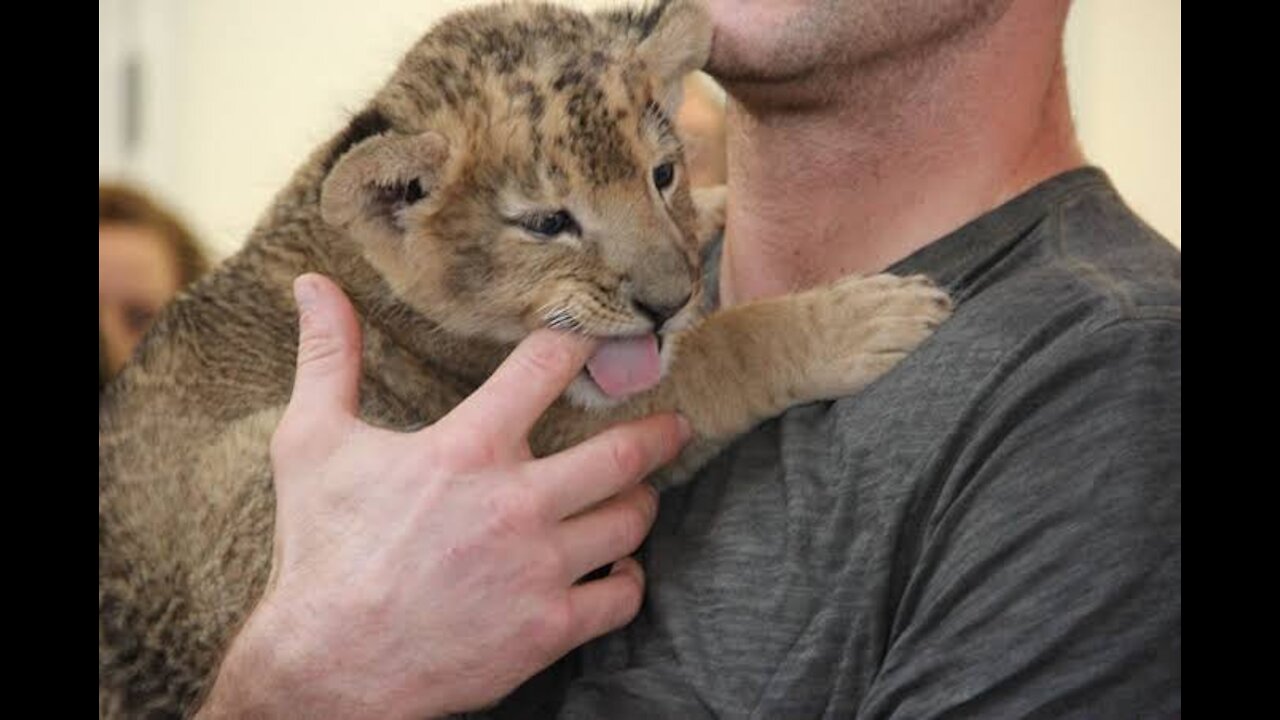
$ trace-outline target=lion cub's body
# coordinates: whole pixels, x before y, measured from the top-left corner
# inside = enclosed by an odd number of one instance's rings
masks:
[[[705,17],[693,3],[673,2],[650,12],[592,16],[547,6],[501,6],[451,17],[414,47],[388,84],[346,130],[312,154],[257,226],[242,251],[171,304],[105,397],[100,415],[100,714],[128,717],[193,710],[232,631],[255,601],[269,572],[273,509],[268,443],[293,384],[297,329],[290,282],[302,272],[321,272],[341,283],[359,311],[365,340],[360,412],[372,424],[414,429],[439,418],[482,383],[521,336],[541,325],[565,326],[605,338],[661,332],[664,375],[659,387],[612,405],[585,376],[575,397],[599,407],[589,411],[562,399],[550,409],[530,439],[536,454],[551,453],[621,419],[677,408],[691,420],[698,439],[678,464],[681,477],[733,436],[792,404],[852,392],[886,371],[946,315],[946,299],[925,282],[881,276],[717,313],[698,323],[698,225],[670,127],[668,88],[705,59],[710,36]],[[666,164],[680,174],[664,187]]]

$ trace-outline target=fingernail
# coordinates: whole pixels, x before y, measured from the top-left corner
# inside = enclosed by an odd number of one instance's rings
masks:
[[[308,275],[303,275],[296,278],[293,284],[293,288],[296,302],[300,309],[307,309],[313,305],[317,296],[317,289],[314,278]]]
[[[687,442],[692,438],[693,434],[690,422],[682,415],[677,415],[677,424],[679,437],[682,443]]]

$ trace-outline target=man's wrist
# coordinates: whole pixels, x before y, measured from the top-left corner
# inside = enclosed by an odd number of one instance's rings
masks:
[[[380,695],[376,689],[359,687],[368,677],[349,675],[342,662],[333,662],[336,653],[343,652],[336,642],[326,647],[318,629],[301,627],[287,610],[277,613],[265,599],[246,622],[231,644],[218,671],[212,688],[196,717],[205,720],[220,718],[283,718],[287,717],[378,718],[398,717],[429,718],[447,715],[440,697],[425,705],[422,697],[413,697],[413,707],[390,707],[397,699]]]
[[[196,717],[205,720],[228,717],[281,717],[278,704],[291,693],[291,677],[296,673],[288,667],[287,654],[279,651],[285,644],[272,637],[260,612],[254,612],[231,643],[216,674],[213,686]]]
[[[295,615],[287,611],[277,612],[269,596],[261,601],[246,620],[228,648],[216,675],[213,686],[197,717],[204,718],[238,717],[267,718],[303,716],[313,709],[329,715],[332,709],[319,707],[321,697],[328,694],[333,683],[346,681],[326,669],[325,656],[316,645],[318,633],[298,626]]]

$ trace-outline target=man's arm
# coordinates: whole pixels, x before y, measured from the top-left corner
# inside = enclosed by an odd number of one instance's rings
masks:
[[[627,557],[645,537],[656,513],[656,492],[640,480],[673,457],[688,438],[687,426],[671,415],[620,425],[557,455],[534,460],[525,439],[534,422],[579,371],[591,352],[589,341],[549,332],[533,333],[480,389],[441,421],[416,433],[397,433],[368,426],[356,418],[360,349],[358,325],[349,302],[328,279],[303,276],[295,286],[301,311],[298,373],[291,401],[271,443],[277,513],[272,572],[265,594],[229,648],[202,717],[420,718],[478,708],[494,701],[577,645],[629,622],[639,609],[644,585],[640,565]],[[587,572],[612,563],[612,572],[603,578],[577,583]]]
[[[1181,711],[1181,330],[1179,317],[1119,321],[1063,341],[1012,375],[973,429],[972,436],[936,506],[894,621],[890,644],[877,679],[863,702],[859,718],[1172,717]]]

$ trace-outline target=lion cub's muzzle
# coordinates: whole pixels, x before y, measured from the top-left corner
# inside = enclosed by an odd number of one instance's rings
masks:
[[[673,303],[652,303],[640,298],[634,298],[632,302],[635,309],[638,313],[648,319],[653,325],[655,331],[661,332],[668,321],[687,306],[692,296],[692,289],[677,302]]]

